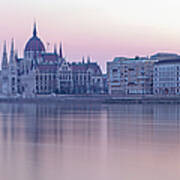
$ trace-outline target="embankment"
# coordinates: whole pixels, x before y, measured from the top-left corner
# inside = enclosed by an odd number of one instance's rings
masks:
[[[56,96],[40,96],[24,98],[20,97],[0,97],[0,102],[7,102],[16,103],[21,102],[21,103],[25,102],[30,103],[51,103],[55,102],[62,103],[73,103],[71,102],[80,103],[117,103],[126,104],[137,103],[146,104],[157,103],[162,104],[166,103],[175,104],[180,104],[180,96],[155,96],[151,95],[145,96],[120,96],[100,95],[58,95]]]

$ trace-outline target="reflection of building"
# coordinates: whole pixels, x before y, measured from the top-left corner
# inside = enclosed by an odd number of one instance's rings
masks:
[[[18,140],[25,140],[26,142],[30,142],[37,143],[35,142],[48,143],[76,143],[77,139],[79,143],[93,143],[100,144],[104,137],[105,136],[101,137],[106,133],[106,122],[104,119],[106,112],[102,105],[96,104],[70,104],[66,103],[62,104],[42,104],[44,103],[36,104],[25,104],[18,103],[14,104],[0,104],[0,114],[2,117],[0,121],[0,129],[1,127],[0,140],[2,136],[6,142],[8,137],[12,137],[8,139],[9,141]]]
[[[4,48],[2,64],[1,81],[1,90],[2,94],[7,95],[15,95],[20,94],[26,97],[31,97],[35,95],[48,94],[56,93],[57,94],[85,93],[104,93],[103,84],[103,76],[100,68],[97,63],[92,63],[89,58],[87,63],[84,62],[79,64],[68,63],[63,56],[62,50],[62,46],[61,44],[58,53],[55,45],[54,52],[47,52],[43,43],[37,35],[36,24],[34,24],[33,36],[29,40],[26,44],[24,51],[24,58],[18,58],[14,51],[14,42],[12,41],[10,56],[10,59],[8,63],[6,48],[6,44],[4,44]]]
[[[146,58],[136,58],[132,59],[124,58],[115,58],[114,61],[110,62],[107,63],[107,67],[108,81],[109,94],[152,94],[153,90],[152,91],[153,85],[153,67],[154,61],[151,60]]]
[[[163,95],[170,94],[180,94],[180,59],[172,59],[168,60],[163,60],[155,63],[154,70],[154,75],[153,80],[154,78],[153,88],[154,94],[159,94]]]
[[[109,147],[113,147],[113,145],[117,146],[119,144],[122,149],[124,144],[124,146],[130,148],[131,143],[133,148],[136,145],[143,145],[140,147],[147,147],[154,148],[154,145],[158,145],[157,148],[160,148],[160,145],[163,148],[173,148],[174,150],[174,145],[180,146],[179,145],[180,140],[179,133],[180,105],[164,104],[151,104],[147,105],[139,104],[112,104],[107,107],[108,135],[108,141]]]
[[[108,113],[106,114],[108,114],[107,119],[108,117],[108,139],[111,147],[114,144],[121,144],[121,147],[129,145],[129,143],[133,143],[135,145],[134,143],[140,143],[152,141],[153,135],[153,120],[154,122],[153,115],[154,114],[153,107],[155,105],[149,106],[150,105],[145,106],[141,104],[135,104],[137,105],[131,104],[123,104],[116,105],[118,104],[112,104],[114,105],[109,105],[107,109]]]
[[[179,105],[157,104],[153,104],[145,106],[141,104],[137,105],[130,104],[128,105],[113,104],[109,105],[91,104],[70,104],[66,103],[64,104],[42,104],[44,103],[36,104],[30,104],[32,103],[24,104],[18,103],[8,104],[0,103],[0,113],[1,117],[0,124],[1,131],[0,132],[0,138],[2,143],[2,137],[6,141],[26,140],[27,142],[56,143],[89,143],[100,144],[105,143],[104,146],[108,141],[108,146],[111,147],[111,143],[118,144],[128,144],[128,141],[140,143],[145,142],[153,143],[163,139],[166,140],[161,143],[166,143],[170,139],[169,143],[177,142],[179,145],[179,128],[180,110]]]

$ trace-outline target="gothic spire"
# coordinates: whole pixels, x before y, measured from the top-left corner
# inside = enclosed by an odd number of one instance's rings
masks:
[[[12,37],[11,44],[11,52],[14,52],[14,39]]]
[[[33,36],[36,37],[37,35],[36,22],[34,22],[34,23]]]
[[[16,48],[15,53],[15,58],[17,61],[18,57],[18,50]]]
[[[54,44],[54,54],[57,54],[57,46],[58,45]]]
[[[90,63],[90,56],[87,57],[87,62]]]
[[[84,55],[82,58],[82,64],[86,63],[85,62]]]
[[[13,64],[14,62],[14,56],[15,58],[14,49],[14,39],[12,38],[11,46],[10,55],[10,64]]]
[[[6,41],[4,41],[3,54],[2,65],[2,69],[4,69],[8,68],[8,62],[7,58],[6,45]]]
[[[60,43],[59,55],[61,57],[59,58],[63,58],[62,45],[62,43]]]

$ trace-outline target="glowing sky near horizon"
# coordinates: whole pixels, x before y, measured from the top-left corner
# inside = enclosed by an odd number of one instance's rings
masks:
[[[38,25],[38,34],[45,44],[49,41],[52,49],[54,43],[63,42],[65,54],[69,60],[81,60],[81,57],[90,55],[105,68],[106,61],[111,59],[116,56],[150,55],[156,52],[163,51],[180,53],[180,10],[180,0],[120,0],[7,0],[0,2],[0,14],[1,18],[0,29],[0,44],[2,48],[3,40],[7,40],[9,44],[11,37],[14,37],[16,43],[16,47],[22,56],[25,44],[32,34],[32,29],[34,18]]]

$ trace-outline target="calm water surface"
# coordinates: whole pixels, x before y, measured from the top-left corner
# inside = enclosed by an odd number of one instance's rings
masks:
[[[95,104],[50,104],[0,104],[0,180],[180,180],[180,105],[121,105],[115,104],[111,105]]]

